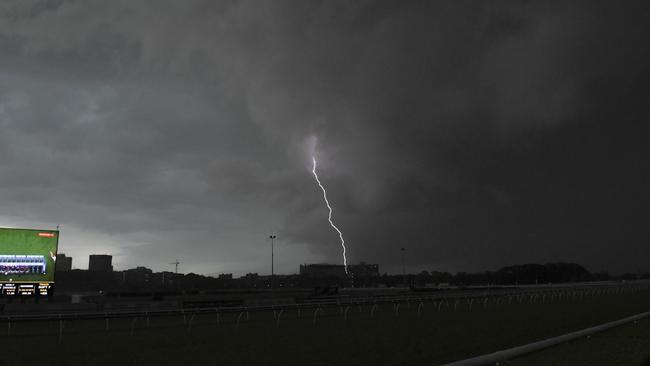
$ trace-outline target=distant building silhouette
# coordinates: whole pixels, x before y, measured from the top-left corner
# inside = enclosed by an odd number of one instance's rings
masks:
[[[344,278],[346,277],[345,269],[344,265],[332,264],[304,264],[300,266],[300,275],[306,276],[312,278],[325,278],[329,277]]]
[[[89,266],[87,270],[97,272],[113,272],[112,259],[112,255],[103,255],[95,254],[89,256]]]
[[[263,285],[260,283],[260,276],[256,273],[248,273],[241,279],[243,279],[245,286],[253,288],[254,287],[258,287],[258,285]]]
[[[319,278],[328,277],[347,278],[344,265],[334,264],[304,264],[300,266],[300,274],[312,278]],[[378,264],[368,264],[362,261],[361,263],[348,265],[348,272],[355,278],[376,278],[380,276]]]
[[[380,275],[379,271],[378,264],[368,264],[364,262],[360,262],[359,264],[352,264],[348,266],[349,273],[352,273],[355,278],[368,277],[372,278],[373,277],[379,277]]]
[[[72,257],[67,257],[64,253],[60,253],[56,255],[55,271],[59,272],[64,271],[70,271],[72,268]]]
[[[380,279],[379,266],[378,264],[368,264],[364,262],[360,262],[362,263],[349,265],[348,268],[349,273],[352,275],[353,281],[353,285],[356,287],[363,287],[374,286],[378,285]]]
[[[128,283],[132,285],[138,285],[140,286],[148,284],[153,276],[153,271],[150,269],[142,266],[138,266],[138,267],[124,271],[122,273],[122,283]]]

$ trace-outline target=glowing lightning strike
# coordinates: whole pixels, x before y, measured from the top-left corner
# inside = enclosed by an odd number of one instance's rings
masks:
[[[330,224],[338,233],[341,241],[341,245],[343,249],[343,254],[344,269],[347,276],[348,270],[347,263],[345,242],[343,238],[342,232],[336,227],[332,221],[332,209],[327,198],[327,194],[325,189],[321,183],[316,172],[316,161],[315,157],[312,157],[313,161],[313,168],[312,172],[319,186],[323,192],[323,197],[329,211],[328,220]]]

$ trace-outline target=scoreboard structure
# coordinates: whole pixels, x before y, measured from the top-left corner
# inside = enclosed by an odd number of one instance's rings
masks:
[[[0,228],[0,296],[47,296],[52,294],[54,287],[55,263],[58,246],[59,230],[22,229],[12,228]]]

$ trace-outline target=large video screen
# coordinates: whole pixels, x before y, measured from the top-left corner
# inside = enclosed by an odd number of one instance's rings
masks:
[[[0,293],[5,296],[46,296],[51,293],[54,285],[55,265],[58,244],[59,232],[55,230],[0,228]]]

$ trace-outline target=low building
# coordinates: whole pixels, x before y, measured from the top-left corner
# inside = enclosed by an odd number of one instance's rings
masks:
[[[103,254],[94,254],[89,256],[89,265],[88,270],[94,272],[113,272],[112,260],[112,256]]]
[[[138,267],[124,271],[122,271],[122,283],[125,284],[139,286],[146,285],[150,282],[154,272],[150,269],[142,266],[138,266]]]
[[[306,276],[312,278],[329,278],[334,277],[343,279],[347,277],[344,265],[330,264],[304,264],[300,266],[300,275]]]
[[[349,265],[348,269],[353,278],[353,287],[376,287],[379,283],[380,277],[379,268],[378,264],[368,264],[364,262],[358,263],[360,264]]]
[[[360,262],[359,264],[352,264],[348,266],[348,271],[356,278],[368,277],[371,278],[380,276],[378,264],[368,264],[364,262]]]
[[[368,264],[362,261],[361,263],[348,265],[348,273],[346,274],[345,265],[333,264],[305,264],[300,266],[300,275],[307,279],[308,283],[315,284],[326,284],[331,285],[335,284],[344,286],[365,287],[375,286],[379,283],[380,276],[378,264]]]
[[[71,271],[72,267],[72,257],[67,257],[64,253],[60,253],[56,255],[55,271],[59,272],[64,271]]]

